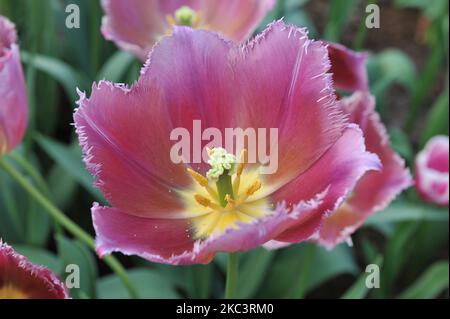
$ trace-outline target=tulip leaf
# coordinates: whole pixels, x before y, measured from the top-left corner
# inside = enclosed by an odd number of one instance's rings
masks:
[[[366,297],[369,292],[369,289],[366,284],[367,276],[368,274],[364,272],[360,276],[355,282],[344,294],[341,298],[344,299],[362,299]],[[380,268],[382,265],[382,261],[383,259],[381,255],[380,255],[374,260],[373,264],[377,264]]]
[[[248,253],[243,256],[243,260],[240,268],[239,277],[243,279],[238,281],[237,297],[242,299],[251,298],[255,293],[261,285],[270,266],[272,261],[275,256],[275,252],[267,250],[263,248],[259,248],[252,251]]]
[[[340,245],[329,251],[319,246],[314,248],[314,254],[309,253],[312,249],[312,244],[302,243],[304,244],[296,245],[281,250],[270,267],[262,286],[259,290],[258,297],[265,298],[291,298],[298,293],[301,288],[302,295],[306,295],[318,286],[335,277],[342,274],[357,274],[358,270],[349,247],[345,245]],[[309,276],[304,281],[304,275],[300,274],[300,269],[305,269],[304,265],[310,263],[310,257],[313,261],[310,267]],[[299,284],[304,286],[299,288]]]
[[[14,245],[14,249],[19,253],[24,256],[28,258],[33,264],[45,266],[54,272],[59,275],[62,273],[62,264],[60,259],[58,259],[56,255],[48,251],[43,249],[30,246],[18,245]]]
[[[138,292],[140,297],[144,299],[169,299],[180,298],[176,291],[176,283],[168,277],[160,274],[157,270],[136,268],[127,272],[131,282]],[[115,275],[109,275],[102,278],[97,281],[97,285],[98,297],[101,299],[128,299],[129,295],[123,286],[123,284],[119,278]]]
[[[55,141],[50,138],[39,135],[36,138],[38,143],[47,154],[51,158],[64,169],[71,176],[75,179],[97,200],[103,203],[106,202],[99,190],[93,187],[93,178],[86,169],[82,161],[82,157],[80,148],[75,142],[70,146],[65,145]]]
[[[17,200],[17,187],[5,172],[0,170],[0,238],[8,242],[19,243],[25,241],[25,231],[24,222],[25,216],[19,206],[19,202]]]
[[[85,89],[89,87],[88,85],[89,81],[80,73],[71,66],[55,58],[48,56],[30,53],[22,51],[21,56],[24,63],[33,65],[37,69],[47,74],[59,82],[64,88],[72,103],[78,100],[78,95],[76,92],[76,88]]]
[[[210,296],[212,284],[213,274],[213,264],[209,264],[207,265],[197,265],[191,266],[186,268],[188,278],[190,278],[188,287],[189,291],[189,297],[196,299],[206,299]],[[172,267],[172,274],[174,269]]]
[[[404,223],[399,225],[394,233],[388,242],[384,252],[383,262],[383,266],[381,274],[381,288],[376,291],[378,297],[386,298],[390,295],[408,258],[413,252],[415,246],[410,245],[419,227],[419,223]]]
[[[123,51],[118,51],[108,59],[99,72],[97,76],[97,80],[101,80],[105,79],[106,80],[117,83],[118,82],[122,82],[126,73],[129,69],[134,61],[135,61],[135,57],[131,54]]]
[[[394,203],[383,211],[376,214],[368,218],[365,224],[366,226],[370,226],[378,224],[398,222],[413,221],[424,221],[447,222],[449,221],[449,217],[448,210],[441,208],[436,208],[431,206],[427,206],[418,204],[400,203]]]
[[[90,250],[84,244],[77,240],[70,240],[61,235],[57,235],[56,238],[59,255],[63,263],[63,270],[65,270],[66,279],[71,274],[68,267],[73,265],[79,268],[79,286],[76,286],[69,291],[72,297],[80,298],[83,294],[83,293],[92,298],[96,298],[96,288],[95,283],[97,276],[97,270],[96,261]]]
[[[437,262],[431,266],[424,272],[420,278],[402,293],[399,297],[403,299],[430,299],[435,298],[444,290],[449,288],[449,261],[443,261],[441,262]]]
[[[389,131],[390,140],[392,148],[402,157],[406,159],[408,163],[412,163],[414,159],[413,149],[410,141],[409,138],[405,132],[399,128],[391,128]]]
[[[336,42],[338,41],[343,30],[350,17],[354,11],[356,7],[357,0],[348,0],[344,1],[340,0],[330,0],[330,8],[328,22],[325,29],[324,34],[324,38],[329,41]]]
[[[427,142],[435,135],[449,135],[449,93],[450,92],[446,91],[439,97],[432,107],[427,117],[424,131],[422,137],[421,142],[421,146],[424,147]]]

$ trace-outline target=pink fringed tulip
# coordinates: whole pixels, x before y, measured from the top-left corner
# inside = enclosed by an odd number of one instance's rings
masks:
[[[131,255],[138,255],[151,261],[173,264],[209,263],[218,251],[228,252],[247,251],[272,240],[295,243],[309,239],[319,228],[329,211],[337,207],[367,171],[381,169],[381,164],[377,156],[366,151],[362,132],[358,126],[349,123],[334,95],[327,49],[323,43],[309,40],[305,30],[275,22],[249,44],[240,45],[224,40],[214,33],[182,27],[174,28],[173,35],[165,38],[155,47],[137,83],[130,88],[103,81],[94,86],[91,97],[80,94],[79,107],[74,116],[78,135],[83,148],[88,169],[96,176],[96,183],[113,207],[93,206],[92,213],[96,234],[97,253],[101,256],[116,251]],[[225,166],[233,156],[229,154],[216,158],[216,148],[210,151],[211,170],[204,161],[199,165],[174,164],[169,153],[174,143],[169,138],[173,129],[181,127],[192,133],[194,120],[201,120],[202,127],[217,128],[222,132],[227,128],[277,128],[279,132],[278,143],[278,171],[269,175],[261,175],[257,165],[249,163],[245,151],[235,171]],[[222,170],[213,170],[222,159]],[[219,181],[209,178],[218,172]],[[229,193],[223,191],[223,185],[229,185]],[[203,148],[208,141],[202,141]]]
[[[12,151],[21,141],[25,132],[27,124],[28,110],[26,90],[19,54],[19,49],[16,43],[17,37],[14,25],[4,17],[0,16],[0,156]]]
[[[63,283],[51,271],[44,267],[35,265],[29,262],[25,257],[18,254],[11,247],[0,241],[0,299],[65,299],[69,297],[66,289]]]
[[[423,151],[419,153],[416,159],[416,188],[418,192],[425,201],[444,206],[449,204],[449,140],[448,136],[436,136],[429,141]]]
[[[165,35],[171,34],[174,26],[179,25],[190,26],[194,28],[205,29],[217,32],[228,38],[238,42],[246,40],[255,30],[269,11],[273,8],[275,0],[151,0],[102,0],[102,5],[106,14],[103,20],[102,31],[106,39],[113,40],[120,47],[135,54],[144,62],[153,45]]]

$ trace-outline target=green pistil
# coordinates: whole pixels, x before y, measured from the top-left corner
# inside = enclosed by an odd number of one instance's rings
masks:
[[[184,6],[180,8],[175,12],[175,18],[179,25],[192,27],[194,23],[197,16],[197,13],[189,7],[188,6]]]
[[[228,203],[225,199],[226,195],[229,195],[233,200],[234,198],[233,189],[231,176],[229,175],[227,171],[225,173],[221,175],[216,183],[219,199],[220,203],[222,207],[226,207]]]
[[[209,151],[210,158],[207,163],[212,167],[206,174],[208,179],[216,183],[220,203],[224,208],[227,204],[225,198],[228,194],[233,200],[234,198],[232,180],[231,176],[233,175],[236,167],[237,160],[235,156],[231,154],[227,153],[226,149],[220,148],[215,148]]]

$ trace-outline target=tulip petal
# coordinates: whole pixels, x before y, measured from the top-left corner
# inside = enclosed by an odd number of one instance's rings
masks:
[[[320,206],[326,191],[315,196],[315,197],[307,201],[300,202],[292,208],[288,208],[284,202],[278,204],[272,214],[262,219],[256,220],[254,222],[238,224],[237,228],[229,228],[225,233],[215,237],[211,237],[203,241],[197,241],[194,250],[195,254],[199,256],[207,255],[217,252],[231,252],[246,251],[260,246],[281,234],[287,229],[300,223],[304,224],[305,239],[311,235],[315,230],[315,228],[308,228],[309,223],[306,223],[308,216]]]
[[[309,40],[306,31],[277,21],[272,24],[261,34],[237,53],[236,74],[239,74],[238,80],[239,95],[243,97],[239,120],[240,127],[269,128],[278,128],[278,170],[273,174],[267,176],[269,182],[275,185],[285,183],[303,173],[332,146],[341,135],[347,124],[346,120],[336,99],[332,85],[327,49],[323,43]]]
[[[54,273],[44,267],[34,265],[28,261],[25,257],[18,254],[11,247],[0,241],[0,295],[6,292],[6,298],[11,298],[15,296],[8,296],[8,291],[3,290],[16,291],[17,297],[21,297],[31,299],[64,299],[69,298],[67,291],[63,283],[56,277]]]
[[[221,38],[216,34],[201,30],[195,30],[185,27],[175,27],[172,37],[167,37],[156,45],[146,65],[136,86],[144,88],[155,82],[164,94],[164,99],[167,105],[167,115],[173,128],[182,128],[188,131],[193,139],[191,158],[185,160],[193,165],[195,170],[204,174],[210,168],[203,160],[207,155],[202,153],[206,146],[213,147],[222,146],[222,140],[211,143],[209,139],[202,140],[202,134],[206,133],[206,129],[212,128],[219,131],[224,136],[225,129],[236,127],[235,117],[239,116],[237,88],[240,83],[236,83],[238,74],[233,71],[229,55],[235,44]],[[201,127],[197,131],[194,127],[194,121],[198,122]]]
[[[89,170],[96,178],[96,185],[103,193],[113,206],[136,216],[178,218],[183,206],[180,199],[175,190],[190,185],[191,181],[187,175],[185,166],[173,164],[170,157],[171,144],[169,139],[171,127],[166,114],[166,106],[158,89],[154,88],[141,88],[137,87],[131,92],[127,88],[102,81],[98,85],[94,85],[91,98],[87,99],[84,94],[80,93],[79,107],[74,116],[77,131],[85,156],[85,161]]]
[[[331,71],[333,74],[333,80],[335,87],[341,89],[349,91],[355,91],[359,90],[364,91],[368,91],[368,76],[366,66],[368,56],[367,53],[363,53],[352,51],[339,44],[330,43],[328,47],[328,51],[331,64]]]
[[[391,148],[386,130],[380,120],[379,116],[375,111],[375,100],[369,93],[357,92],[351,97],[343,100],[344,108],[349,115],[350,121],[359,125],[364,132],[367,150],[379,156],[383,166],[382,171],[374,171],[366,173],[356,186],[351,195],[341,207],[327,218],[320,232],[318,241],[329,249],[347,239],[354,231],[360,227],[369,216],[387,207],[396,196],[413,184],[409,171],[405,167],[405,163]]]
[[[177,265],[203,263],[209,263],[212,259],[213,255],[203,255],[202,259],[194,257],[193,252],[194,242],[190,234],[190,228],[188,220],[152,219],[133,216],[114,208],[101,207],[95,203],[92,209],[92,217],[97,236],[96,241],[97,252],[101,257],[114,252],[120,252],[127,255],[136,255],[153,262]]]
[[[309,217],[288,230],[275,239],[279,241],[292,243],[307,239],[304,233],[305,225],[315,231],[318,230],[326,216],[337,208],[349,194],[354,187],[356,183],[366,172],[381,169],[381,165],[377,156],[366,151],[361,130],[354,124],[348,126],[343,135],[310,169],[296,179],[279,190],[272,195],[272,199],[276,201],[283,199],[291,206],[303,199],[308,198],[328,187],[328,190],[322,204],[314,211],[310,211]]]
[[[101,3],[106,14],[103,19],[102,24],[102,33],[106,39],[115,41],[118,46],[124,50],[129,51],[138,56],[141,60],[145,60],[152,47],[160,35],[164,34],[165,30],[165,16],[161,11],[159,5],[160,1],[138,0],[102,0]]]
[[[245,1],[239,0],[218,0],[214,1],[203,0],[199,8],[204,16],[206,24],[210,30],[215,30],[226,37],[238,42],[244,41],[249,38],[267,14],[274,6],[276,0],[249,0]]]
[[[0,16],[0,94],[1,98],[0,103],[0,156],[13,150],[21,142],[26,130],[28,118],[28,106],[26,89],[22,67],[20,62],[19,49],[15,42],[17,39],[16,32],[13,24],[4,17]]]

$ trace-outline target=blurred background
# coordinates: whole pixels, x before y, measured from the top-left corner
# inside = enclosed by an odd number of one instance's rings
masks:
[[[81,160],[81,152],[74,134],[72,115],[78,98],[75,87],[90,93],[91,82],[103,79],[131,84],[137,79],[142,64],[131,55],[121,51],[101,36],[100,26],[103,13],[98,0],[0,0],[0,14],[8,17],[17,25],[31,111],[30,124],[25,141],[7,160],[19,168],[47,196],[72,219],[93,235],[90,208],[93,201],[106,203],[100,192],[92,187],[92,179]],[[377,108],[389,130],[393,146],[406,160],[412,171],[415,156],[432,136],[439,134],[448,135],[449,90],[448,47],[449,17],[447,0],[313,0],[279,0],[277,6],[262,25],[260,29],[273,20],[284,17],[287,22],[308,28],[312,37],[342,43],[352,49],[370,51],[369,69],[371,90],[377,99]],[[372,217],[353,237],[354,246],[340,245],[330,252],[314,244],[302,244],[271,252],[259,249],[243,254],[241,264],[238,297],[283,298],[448,298],[449,274],[448,255],[449,207],[441,208],[421,202],[414,189],[409,189],[386,210]],[[32,261],[49,267],[64,278],[66,264],[78,264],[81,269],[81,287],[70,291],[73,298],[127,298],[128,294],[121,282],[89,248],[54,225],[50,217],[5,174],[0,170],[0,236]],[[208,266],[171,267],[149,263],[138,258],[118,256],[128,270],[129,276],[143,298],[223,297],[226,257],[221,255]],[[364,24],[366,4],[376,3],[381,9],[381,29],[367,29]],[[366,265],[374,263],[381,267],[381,288],[369,290],[365,287]],[[79,5],[81,12],[81,29],[67,29],[65,7],[71,3]]]

